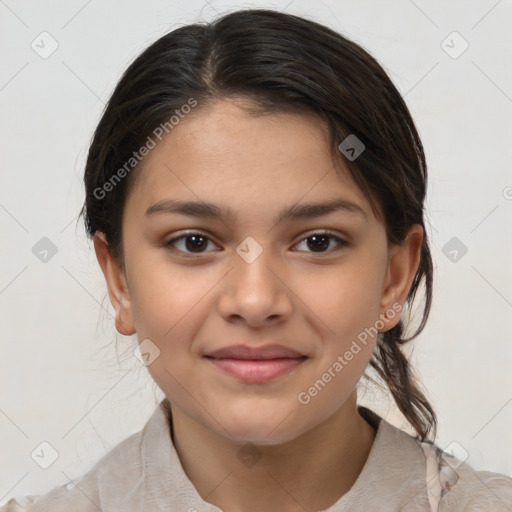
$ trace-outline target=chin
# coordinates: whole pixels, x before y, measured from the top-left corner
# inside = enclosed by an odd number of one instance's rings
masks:
[[[254,408],[251,414],[229,416],[229,421],[220,423],[227,425],[226,429],[228,433],[223,429],[219,433],[229,441],[244,444],[250,443],[255,445],[266,446],[270,446],[283,444],[292,440],[299,436],[301,432],[296,421],[290,421],[293,415],[288,416],[281,411],[280,414],[270,414],[267,416],[259,414]]]

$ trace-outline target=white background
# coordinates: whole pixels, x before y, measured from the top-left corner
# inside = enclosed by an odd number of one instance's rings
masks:
[[[241,7],[269,7],[318,20],[358,42],[378,59],[406,99],[424,142],[430,172],[428,218],[436,274],[433,312],[424,333],[414,342],[413,361],[440,419],[438,443],[442,448],[455,441],[469,453],[468,462],[476,468],[512,474],[512,286],[511,282],[512,144],[511,122],[512,106],[512,4],[511,0],[451,1],[299,1],[244,3],[212,1],[40,1],[0,0],[0,135],[1,167],[0,200],[1,257],[0,292],[1,337],[0,380],[0,503],[14,495],[39,494],[79,476],[123,438],[141,429],[163,395],[131,353],[137,339],[117,335],[104,280],[81,222],[75,222],[84,198],[82,178],[87,147],[104,105],[126,65],[149,44],[176,26],[211,19],[221,13]],[[56,448],[59,458],[45,471],[29,455],[44,440]],[[44,30],[58,42],[58,50],[44,60],[30,46]],[[459,58],[451,58],[440,44],[455,30],[470,44]],[[44,264],[31,251],[42,237],[50,238],[58,252]],[[454,263],[441,250],[453,236],[461,240],[469,251]],[[403,424],[393,408],[367,394],[364,400],[398,426]],[[456,52],[462,41],[448,38]]]

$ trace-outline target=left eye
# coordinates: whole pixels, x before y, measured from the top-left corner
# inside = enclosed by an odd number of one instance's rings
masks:
[[[305,243],[308,247],[312,247],[316,250],[311,251],[313,252],[332,252],[329,250],[327,251],[322,249],[328,248],[331,244],[331,241],[336,241],[338,246],[348,246],[348,242],[347,242],[339,237],[328,232],[318,232],[310,235],[297,244],[298,246]],[[312,243],[308,243],[309,240]],[[315,249],[320,249],[319,251]]]
[[[169,240],[163,245],[182,252],[199,254],[210,251],[204,251],[209,242],[215,245],[206,235],[200,232],[192,232]],[[337,246],[348,246],[348,242],[335,235],[328,232],[318,232],[310,235],[301,240],[296,246],[304,244],[309,248],[313,248],[312,252],[331,252],[331,249],[327,250],[331,244],[332,240],[336,242]],[[182,248],[176,246],[180,243]]]

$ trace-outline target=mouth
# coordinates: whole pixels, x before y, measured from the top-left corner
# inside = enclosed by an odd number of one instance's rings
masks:
[[[262,383],[276,380],[293,371],[301,365],[309,357],[293,349],[283,345],[271,344],[261,345],[257,347],[252,344],[232,345],[204,354],[204,358],[214,367],[226,375],[246,383]]]

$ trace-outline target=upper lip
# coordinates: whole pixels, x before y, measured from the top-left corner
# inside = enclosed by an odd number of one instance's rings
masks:
[[[274,345],[276,344],[257,347],[251,347],[247,345],[234,345],[225,347],[205,354],[206,356],[218,359],[227,358],[232,359],[255,360],[261,360],[283,358],[295,358],[306,357],[294,350],[281,345]]]

